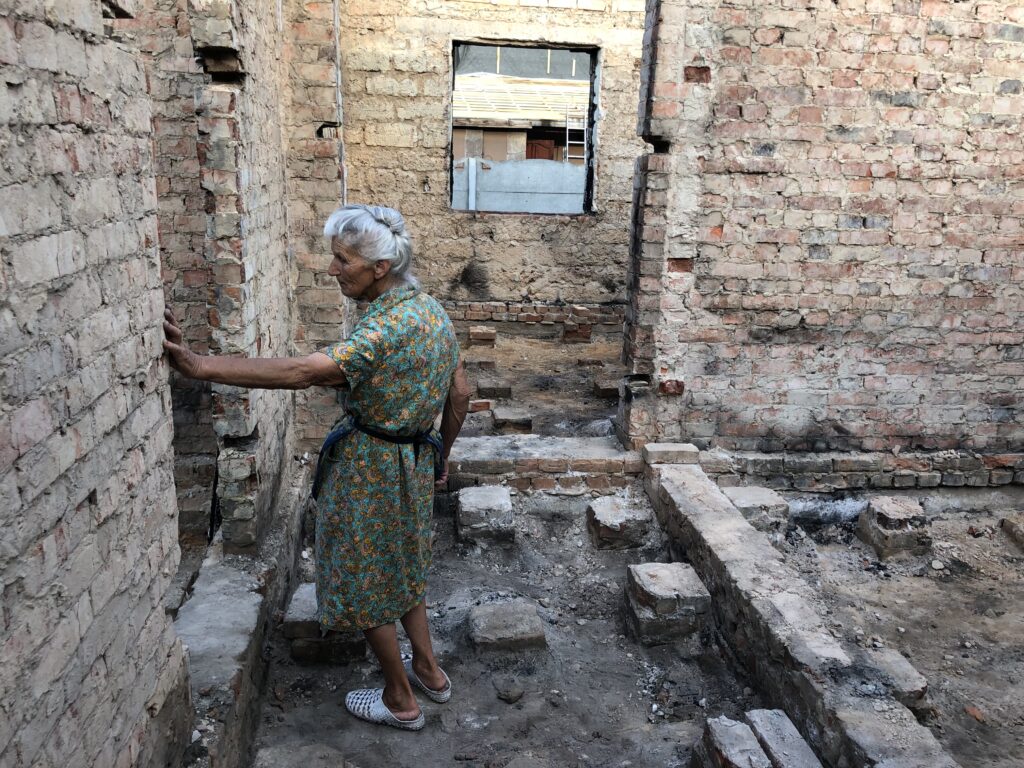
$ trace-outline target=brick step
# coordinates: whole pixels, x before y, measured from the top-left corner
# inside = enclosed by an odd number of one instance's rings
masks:
[[[522,491],[539,491],[563,495],[579,495],[589,492],[600,494],[611,493],[630,484],[643,473],[643,461],[636,452],[623,450],[614,437],[569,438],[535,435],[500,435],[461,438],[455,442],[450,458],[450,490],[477,485],[507,485]]]
[[[494,406],[492,410],[493,425],[496,431],[502,434],[531,434],[533,426],[533,416],[527,411],[513,407],[501,406]]]
[[[643,501],[636,499],[625,499],[620,497],[604,496],[593,500],[587,507],[587,527],[594,545],[597,549],[622,549],[641,547],[649,533],[653,519],[653,512]]]
[[[365,641],[361,633],[329,633],[327,637],[322,636],[319,622],[317,618],[317,601],[315,584],[305,583],[298,587],[289,602],[282,628],[283,636],[291,641],[290,648],[293,659],[301,663],[343,663],[362,658],[365,654]]]
[[[680,650],[699,652],[699,635],[709,617],[711,596],[692,567],[683,563],[645,563],[628,566],[626,593],[626,611],[627,625],[638,641],[646,645],[675,643]]]

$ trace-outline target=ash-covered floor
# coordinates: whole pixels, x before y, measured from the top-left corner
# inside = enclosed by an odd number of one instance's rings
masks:
[[[1005,492],[982,490],[902,493],[920,499],[930,520],[931,552],[921,556],[901,555],[880,562],[871,548],[854,536],[855,520],[792,529],[780,546],[810,582],[816,586],[832,611],[832,632],[853,645],[896,648],[927,678],[932,711],[923,720],[964,768],[1019,768],[1024,765],[1024,554],[999,527],[1001,518],[1024,509],[1024,493],[1012,488]],[[849,500],[826,509],[836,516],[856,514],[862,504]],[[822,503],[799,504],[806,514]]]
[[[714,643],[704,645],[702,654],[687,659],[672,645],[644,649],[626,636],[621,612],[627,564],[665,559],[666,549],[656,525],[643,549],[612,551],[594,549],[585,529],[586,497],[516,496],[518,530],[515,544],[485,548],[456,541],[454,518],[442,509],[435,517],[435,558],[427,600],[439,659],[453,681],[453,699],[443,706],[419,697],[428,722],[423,732],[411,733],[363,723],[350,716],[341,704],[346,690],[383,684],[377,665],[369,659],[346,666],[297,666],[289,656],[287,641],[276,631],[270,646],[270,680],[256,739],[256,767],[338,766],[342,757],[357,766],[466,766],[470,768],[624,768],[628,766],[686,766],[706,717],[725,714],[735,718],[761,702],[732,671]],[[537,602],[546,627],[547,649],[494,652],[475,649],[466,635],[467,614],[475,604],[521,596]],[[627,490],[640,503],[647,503],[638,486]]]

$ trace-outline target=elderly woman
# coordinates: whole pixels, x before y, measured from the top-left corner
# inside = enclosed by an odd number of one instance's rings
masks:
[[[430,520],[435,482],[440,488],[447,476],[447,457],[467,412],[469,393],[452,324],[439,303],[421,291],[410,272],[411,244],[402,216],[391,208],[348,204],[330,216],[324,230],[334,255],[329,270],[346,297],[370,303],[350,338],[309,356],[277,359],[198,356],[187,349],[170,309],[166,313],[164,346],[173,367],[188,377],[243,387],[300,389],[316,385],[343,388],[347,394],[345,413],[322,447],[314,488],[318,501],[316,528],[316,574],[319,618],[323,630],[362,630],[383,668],[385,688],[354,691],[346,696],[346,707],[358,718],[411,730],[423,728],[424,718],[411,687],[415,686],[437,703],[449,700],[452,685],[434,658],[424,602],[427,572],[431,558]],[[403,665],[394,621],[400,620],[412,645],[413,659]],[[433,429],[437,414],[442,413],[440,435]]]

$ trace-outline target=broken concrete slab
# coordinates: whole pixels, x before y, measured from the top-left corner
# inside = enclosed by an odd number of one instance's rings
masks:
[[[508,602],[486,604],[474,607],[469,613],[469,636],[473,643],[481,649],[494,650],[514,650],[547,646],[543,623],[538,613],[536,604],[528,600],[519,598]]]
[[[770,544],[766,536],[756,531],[700,467],[687,465],[662,465],[652,468],[649,486],[658,515],[675,548],[685,553],[713,597],[712,608],[721,636],[763,691],[770,691],[775,702],[812,738],[812,745],[827,764],[883,765],[904,768],[947,768],[957,765],[928,729],[919,724],[911,711],[889,694],[866,697],[858,689],[866,674],[882,678],[882,671],[854,663],[842,644],[831,635],[820,618],[824,610],[816,593]]]
[[[700,456],[700,451],[695,445],[683,443],[649,443],[642,447],[642,455],[645,462],[649,464],[697,464]]]
[[[527,411],[516,408],[501,406],[495,406],[493,410],[493,423],[496,430],[506,434],[531,434],[533,423],[533,416]]]
[[[692,641],[687,646],[679,645],[680,650],[689,653],[699,651],[699,634],[710,611],[710,596],[692,568],[682,563],[648,563],[629,566],[626,591],[626,624],[638,641],[646,645],[656,645],[688,639]]]
[[[884,674],[882,681],[896,699],[914,712],[927,709],[928,681],[901,653],[893,649],[883,648],[881,649],[866,649],[865,654],[873,666]]]
[[[768,488],[753,486],[722,487],[724,493],[754,528],[760,531],[777,530],[788,521],[789,508],[788,502],[777,492]]]
[[[606,496],[593,500],[587,507],[587,526],[594,544],[599,549],[623,549],[641,546],[646,538],[653,515],[648,507],[619,497]]]
[[[758,742],[770,761],[773,768],[823,768],[821,763],[787,715],[781,710],[761,710],[747,711],[745,718]]]
[[[917,500],[904,497],[880,496],[871,499],[866,510],[859,516],[857,532],[858,537],[874,549],[879,558],[885,558],[903,552],[920,555],[925,553],[931,548],[931,538],[926,529],[927,521],[923,508]]]
[[[512,397],[512,393],[511,384],[507,381],[496,379],[480,379],[477,384],[477,393],[479,398],[488,399],[508,399]]]
[[[512,540],[515,534],[513,506],[509,489],[503,486],[478,486],[464,488],[459,491],[456,514],[457,533],[461,538],[469,540]]]
[[[357,632],[329,632],[324,635],[317,617],[317,601],[315,583],[304,583],[297,588],[288,606],[282,628],[282,635],[291,640],[290,647],[292,658],[301,663],[343,663],[364,657],[366,645],[363,635]]]
[[[694,747],[691,768],[773,768],[772,763],[762,749],[750,727],[743,723],[722,716],[717,718],[708,719],[703,736]]]

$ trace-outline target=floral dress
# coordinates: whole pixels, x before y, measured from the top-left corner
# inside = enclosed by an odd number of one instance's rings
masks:
[[[355,430],[342,439],[329,453],[318,501],[315,554],[319,620],[323,629],[346,630],[374,628],[397,620],[423,600],[431,554],[430,520],[433,506],[434,460],[432,449],[388,442]],[[412,286],[391,289],[372,302],[348,339],[322,351],[340,365],[349,383],[346,410],[368,428],[394,435],[410,435],[430,429],[446,400],[460,352],[450,319],[437,301]]]

